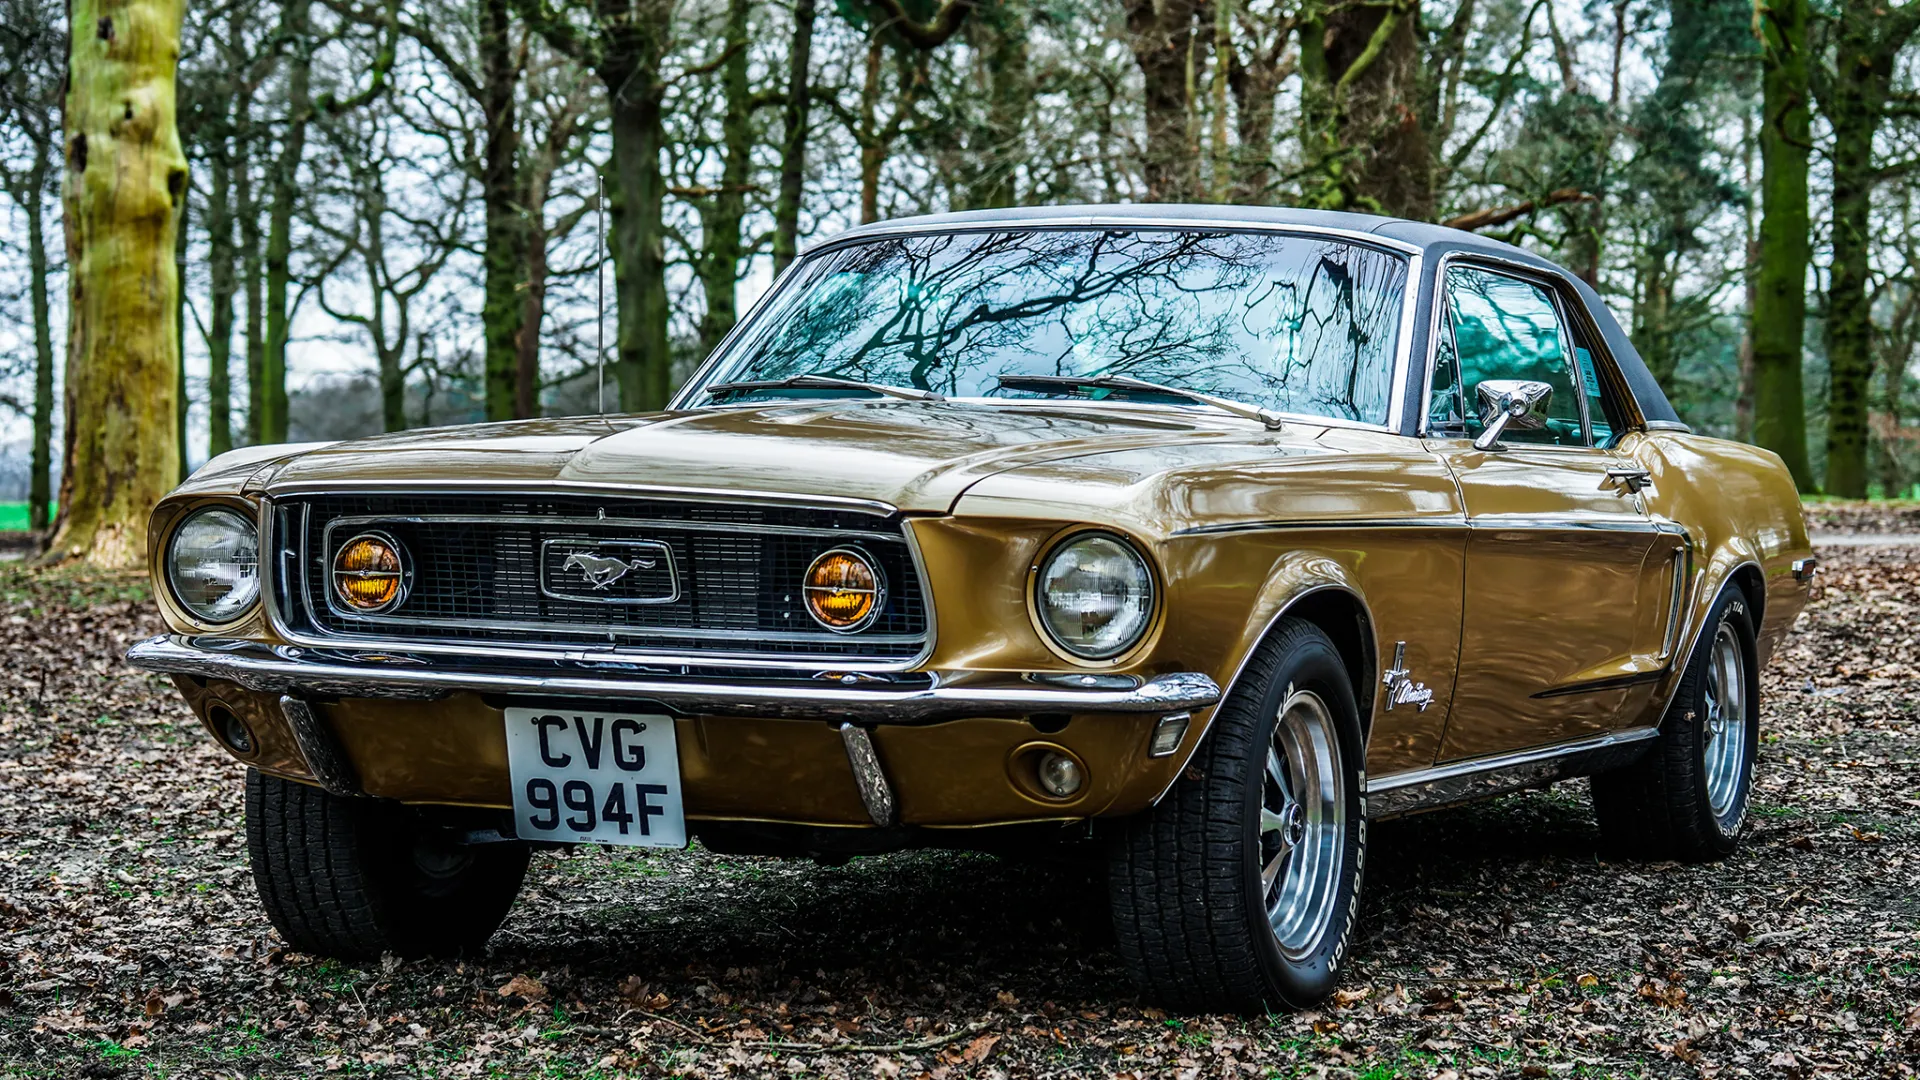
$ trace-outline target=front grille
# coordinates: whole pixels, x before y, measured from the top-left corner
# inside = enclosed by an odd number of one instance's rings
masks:
[[[904,660],[920,655],[928,639],[928,617],[920,578],[898,518],[812,508],[572,496],[414,495],[322,495],[278,501],[274,515],[281,613],[294,629],[332,639],[498,643],[630,653],[809,659]],[[886,578],[885,604],[878,616],[858,633],[837,634],[813,622],[802,605],[801,578],[815,557],[834,547],[855,547],[869,554]],[[393,538],[407,551],[411,573],[405,600],[390,611],[371,615],[346,609],[332,593],[331,566],[339,546],[369,531]]]

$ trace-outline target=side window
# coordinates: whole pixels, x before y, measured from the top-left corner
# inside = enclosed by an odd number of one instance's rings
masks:
[[[1611,447],[1616,433],[1626,429],[1627,418],[1616,399],[1601,380],[1596,366],[1594,345],[1577,318],[1571,326],[1576,362],[1587,398],[1587,409],[1593,444],[1602,447]]]
[[[1469,434],[1478,434],[1483,426],[1479,420],[1476,387],[1486,379],[1521,379],[1547,383],[1552,389],[1545,427],[1530,431],[1508,431],[1505,441],[1581,447],[1588,445],[1583,426],[1583,403],[1560,317],[1549,293],[1537,284],[1478,267],[1462,265],[1447,269],[1447,300]]]
[[[1428,430],[1437,434],[1457,434],[1465,429],[1466,417],[1460,383],[1457,349],[1449,312],[1443,309],[1438,316],[1434,366],[1428,408]]]

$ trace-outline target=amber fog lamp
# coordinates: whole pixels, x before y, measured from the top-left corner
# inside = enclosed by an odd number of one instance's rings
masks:
[[[803,585],[803,594],[808,612],[817,623],[833,631],[843,633],[857,631],[870,623],[885,604],[884,580],[878,568],[866,553],[854,549],[840,548],[823,553],[808,567]]]
[[[336,595],[347,608],[360,612],[377,613],[396,607],[405,598],[407,570],[403,549],[392,537],[379,533],[368,533],[353,537],[340,548],[334,560],[333,583]]]

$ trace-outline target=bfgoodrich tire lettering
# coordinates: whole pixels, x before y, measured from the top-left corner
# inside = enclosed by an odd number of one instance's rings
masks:
[[[390,953],[406,957],[455,954],[480,949],[502,922],[520,886],[528,861],[528,847],[513,842],[460,847],[435,840],[412,810],[395,803],[337,797],[319,789],[249,770],[246,785],[246,828],[252,873],[267,915],[288,944],[297,950],[344,959],[371,959]]]
[[[1755,628],[1744,592],[1729,584],[1715,602],[1652,748],[1633,764],[1593,777],[1592,799],[1604,837],[1618,850],[1632,857],[1702,862],[1722,858],[1734,850],[1747,822],[1759,718]]]
[[[1358,909],[1366,840],[1364,781],[1358,712],[1347,669],[1327,635],[1308,622],[1286,618],[1250,658],[1232,695],[1219,707],[1201,751],[1161,804],[1132,820],[1114,845],[1110,863],[1110,890],[1119,951],[1144,993],[1163,1004],[1181,1009],[1246,1011],[1311,1005],[1333,991],[1347,957]]]

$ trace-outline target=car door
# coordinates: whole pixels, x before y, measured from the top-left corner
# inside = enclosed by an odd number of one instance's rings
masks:
[[[1438,760],[1448,761],[1573,740],[1614,729],[1651,690],[1671,647],[1663,640],[1681,540],[1649,517],[1641,491],[1648,476],[1608,447],[1628,417],[1599,368],[1594,335],[1551,278],[1502,267],[1455,261],[1442,268],[1427,443],[1454,474],[1468,523],[1460,658],[1453,703]],[[1535,430],[1509,430],[1492,449],[1476,449],[1472,440],[1484,429],[1474,407],[1477,384],[1488,379],[1523,379],[1549,385],[1544,424]]]

